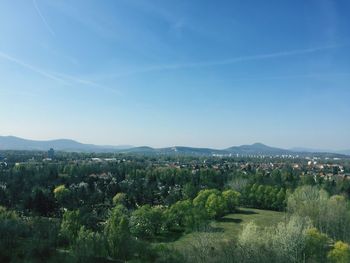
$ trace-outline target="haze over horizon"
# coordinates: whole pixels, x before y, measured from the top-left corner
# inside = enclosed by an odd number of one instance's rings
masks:
[[[42,140],[66,138],[85,143],[104,145],[145,145],[156,147],[179,145],[198,147],[222,148],[259,142],[281,148],[304,147],[339,150],[350,149],[350,87],[350,39],[349,35],[350,17],[350,2],[323,0],[282,2],[278,0],[266,2],[223,1],[220,5],[212,1],[144,1],[140,0],[100,1],[60,1],[38,0],[30,1],[6,0],[0,2],[0,135],[11,135],[29,139]]]
[[[60,138],[42,139],[24,138],[16,136],[10,135],[0,135],[0,150],[9,149],[2,146],[1,140],[11,136],[14,140],[15,138],[15,145],[12,145],[13,149],[23,146],[22,150],[28,147],[24,144],[18,144],[17,139],[26,141],[41,142],[66,141],[74,143],[82,144],[88,146],[88,145],[100,147],[104,147],[108,150],[108,147],[116,147],[121,149],[125,149],[143,147],[150,147],[156,149],[176,147],[203,148],[217,150],[225,150],[232,147],[253,146],[259,146],[276,148],[280,149],[289,150],[297,152],[318,152],[339,153],[350,154],[350,149],[348,149],[314,148],[300,146],[286,147],[275,145],[268,145],[262,142],[245,143],[241,143],[234,145],[228,145],[220,148],[211,146],[205,146],[181,145],[171,145],[155,146],[148,144],[139,145],[123,144],[96,144],[92,142],[83,142],[76,139],[68,138]],[[11,145],[10,141],[4,140],[5,144]],[[48,146],[48,149],[54,147],[55,146]]]

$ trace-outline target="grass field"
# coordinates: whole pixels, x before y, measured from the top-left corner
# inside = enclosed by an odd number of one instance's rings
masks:
[[[212,221],[210,231],[200,232],[195,232],[182,236],[175,241],[171,243],[175,247],[180,248],[192,243],[194,239],[198,238],[198,235],[209,235],[218,240],[222,240],[222,241],[235,239],[238,235],[242,229],[243,225],[249,222],[254,221],[258,226],[263,227],[268,227],[276,225],[285,219],[285,213],[266,210],[253,209],[249,208],[240,208],[236,213],[228,215],[217,221]]]

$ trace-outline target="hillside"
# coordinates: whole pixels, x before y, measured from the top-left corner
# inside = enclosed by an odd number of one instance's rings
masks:
[[[120,153],[125,153],[149,155],[176,155],[199,156],[233,156],[237,155],[242,156],[260,155],[271,156],[279,156],[284,155],[299,156],[303,157],[307,156],[330,157],[344,158],[346,154],[350,154],[350,151],[345,151],[341,153],[333,152],[318,152],[290,150],[268,146],[261,143],[256,143],[249,145],[234,146],[224,149],[201,148],[181,146],[158,148],[154,148],[147,146],[135,147],[126,145],[114,146],[108,146],[88,144],[81,143],[73,140],[67,139],[49,140],[45,141],[29,140],[12,136],[0,136],[0,150],[29,150],[46,151],[51,148],[53,148],[58,151],[75,152],[95,152],[99,153],[103,152]]]
[[[73,140],[67,139],[48,140],[44,141],[32,140],[25,139],[13,136],[0,136],[0,150],[29,150],[46,151],[51,148],[59,151],[76,152],[107,152],[111,151],[113,152],[128,148],[131,146],[101,146],[90,144],[84,144]]]

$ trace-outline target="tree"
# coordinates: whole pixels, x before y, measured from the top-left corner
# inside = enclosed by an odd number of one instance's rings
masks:
[[[238,237],[238,249],[237,247],[238,257],[237,262],[284,262],[286,263],[303,262],[305,248],[306,246],[306,231],[311,228],[311,223],[310,221],[297,216],[292,216],[289,221],[280,223],[275,227],[260,229],[256,224],[251,222],[245,225],[241,233]]]
[[[116,205],[120,204],[124,206],[126,205],[127,201],[127,195],[124,193],[117,193],[113,198],[113,204]]]
[[[328,247],[330,242],[330,240],[327,235],[321,233],[315,228],[311,228],[306,231],[306,258],[314,260],[316,262],[326,262],[327,256]]]
[[[201,190],[193,201],[193,205],[196,207],[204,209],[206,205],[208,197],[212,194],[219,195],[220,193],[220,191],[216,189],[203,189],[205,190]]]
[[[40,215],[47,216],[51,213],[52,213],[55,207],[55,203],[51,193],[47,191],[39,188],[35,188],[32,192],[31,196],[29,197],[28,208],[32,209],[34,212]]]
[[[182,200],[184,201],[179,201],[174,204],[167,209],[164,214],[165,216],[166,224],[168,228],[175,229],[178,227],[184,227],[186,226],[186,222],[185,218],[190,214],[193,207],[192,206],[192,202],[189,200]]]
[[[324,232],[325,228],[324,224],[322,224],[322,215],[325,215],[327,210],[327,203],[329,196],[327,192],[323,190],[319,190],[316,186],[301,186],[296,189],[293,194],[290,195],[287,202],[287,208],[288,212],[292,214],[296,214],[303,217],[308,217],[312,220],[314,224],[320,231]]]
[[[350,213],[348,207],[348,200],[343,196],[337,195],[330,197],[326,191],[320,190],[316,187],[307,186],[303,186],[296,189],[294,193],[289,196],[287,209],[292,214],[296,214],[304,217],[308,217],[312,220],[315,227],[335,240],[339,240],[350,241]]]
[[[328,258],[330,262],[335,263],[346,263],[350,262],[350,248],[349,244],[345,243],[341,241],[339,241],[335,243],[333,248],[328,254]]]
[[[225,200],[222,195],[222,194],[219,190],[215,189],[206,189],[200,191],[197,196],[193,201],[193,206],[198,209],[206,211],[206,212],[210,218],[218,218],[224,215],[224,214],[227,209],[226,201]]]
[[[325,213],[321,215],[321,220],[323,227],[324,231],[331,237],[336,240],[341,240],[345,241],[350,242],[350,218],[349,203],[347,199],[343,196],[335,195],[330,197],[327,201],[327,209]]]
[[[67,240],[70,245],[73,245],[76,240],[79,231],[81,227],[81,219],[79,210],[75,210],[73,211],[65,211],[63,215],[60,232],[61,236]]]
[[[106,256],[106,253],[104,245],[104,241],[103,237],[100,233],[89,230],[82,226],[78,232],[77,236],[76,241],[73,248],[74,255],[78,262],[96,262],[96,258]]]
[[[304,256],[304,252],[306,247],[306,234],[307,230],[311,228],[312,224],[309,219],[296,216],[292,216],[287,223],[282,222],[278,224],[276,228],[272,228],[270,233],[270,237],[267,238],[271,240],[271,243],[274,253],[276,256],[277,262],[301,262]]]
[[[23,234],[24,230],[24,226],[18,216],[16,212],[10,211],[5,208],[0,206],[0,262],[10,262],[11,258],[15,258],[16,252],[15,254],[16,249],[19,245],[19,239]]]
[[[104,228],[104,233],[106,238],[107,248],[108,253],[112,258],[117,259],[127,260],[130,256],[130,252],[132,247],[131,244],[131,238],[129,228],[129,220],[127,215],[127,211],[122,205],[118,205],[113,208]]]
[[[285,209],[286,197],[286,193],[284,189],[282,187],[278,192],[276,196],[276,200],[274,204],[273,204],[275,209],[276,209],[280,211]]]
[[[151,238],[160,232],[163,217],[161,208],[157,207],[152,207],[149,205],[144,205],[133,212],[130,219],[130,229],[131,233],[137,237],[142,238]]]
[[[186,183],[188,184],[185,184],[182,190],[182,195],[183,193],[184,198],[188,199],[192,199],[195,198],[197,192],[197,188],[191,183]]]
[[[265,257],[263,251],[267,251],[264,248],[264,242],[268,242],[268,240],[265,240],[263,236],[260,232],[257,225],[253,222],[249,222],[244,226],[242,231],[238,237],[237,244],[238,242],[238,251],[239,255],[243,262],[265,262],[261,259]]]
[[[218,218],[222,217],[227,209],[227,206],[225,201],[221,194],[212,193],[212,194],[208,196],[205,206],[205,208],[210,218]]]
[[[228,212],[234,212],[236,207],[239,205],[240,193],[233,190],[227,190],[222,193],[223,198],[226,203],[226,206],[228,210]]]
[[[60,185],[56,187],[53,192],[56,199],[62,206],[67,206],[69,204],[70,190],[65,187],[65,185]]]
[[[181,201],[178,201],[165,211],[164,216],[166,223],[167,228],[171,230],[178,230],[178,228],[183,228],[187,231],[200,228],[207,223],[208,215],[205,209],[198,208],[193,206],[191,200],[185,200]]]

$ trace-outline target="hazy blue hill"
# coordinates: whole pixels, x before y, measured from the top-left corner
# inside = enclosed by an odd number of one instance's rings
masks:
[[[251,145],[247,145],[235,146],[225,149],[232,154],[251,155],[255,155],[259,154],[264,155],[287,155],[292,153],[291,151],[284,149],[272,147],[265,145],[261,143],[255,143]]]
[[[340,154],[350,155],[350,149],[346,150],[343,150],[337,152]]]
[[[154,148],[146,146],[137,147],[127,146],[104,146],[89,144],[85,144],[69,139],[63,139],[42,141],[30,140],[12,136],[0,136],[0,150],[33,150],[46,151],[51,148],[53,148],[58,151],[77,152],[110,152],[131,153],[142,154],[165,155],[181,155],[202,156],[225,155],[233,154],[231,155],[265,155],[269,156],[286,155],[313,156],[311,155],[327,157],[342,157],[347,154],[350,155],[350,150],[346,151],[329,153],[330,152],[325,152],[308,150],[305,148],[293,148],[296,150],[290,150],[267,146],[261,143],[257,143],[250,145],[235,146],[225,149],[197,148],[193,147],[179,146],[160,148]]]
[[[223,154],[227,154],[227,152],[226,151],[208,148],[198,148],[192,147],[178,146],[174,146],[176,147],[172,147],[162,148],[158,150],[161,152],[167,154],[176,154],[195,155],[204,155]]]
[[[46,151],[51,148],[60,151],[66,151],[89,152],[97,152],[118,151],[122,149],[128,148],[131,146],[99,146],[90,144],[86,144],[80,143],[76,141],[68,139],[62,139],[42,141],[31,140],[23,139],[18,137],[12,136],[0,136],[0,150],[33,150]]]
[[[321,152],[319,153],[324,152],[334,152],[334,151],[327,149],[329,150],[325,149],[317,149],[311,148],[299,147],[295,147],[290,149],[288,149],[294,152]]]
[[[139,147],[135,147],[127,149],[121,150],[121,152],[126,153],[132,153],[149,154],[153,154],[157,153],[157,150],[151,147],[145,146],[141,146]]]
[[[130,153],[151,154],[173,155],[198,155],[209,156],[215,154],[220,154],[227,153],[220,150],[213,149],[207,148],[199,148],[180,146],[171,147],[159,148],[154,148],[146,146],[141,146],[143,147],[137,147],[121,151],[123,152]]]

